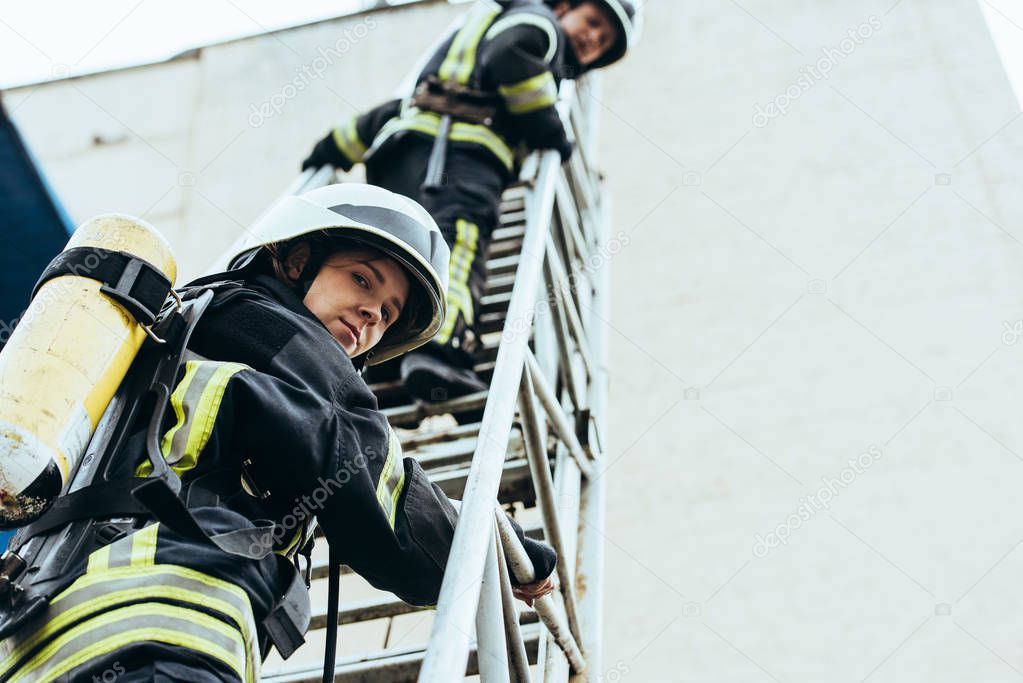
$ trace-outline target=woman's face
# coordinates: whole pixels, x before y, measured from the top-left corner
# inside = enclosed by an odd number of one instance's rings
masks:
[[[573,8],[568,1],[564,0],[556,5],[554,9],[580,63],[584,66],[588,66],[600,58],[614,43],[617,38],[617,27],[604,7],[592,2],[584,2]]]
[[[405,270],[395,259],[372,252],[344,251],[332,254],[324,261],[303,300],[307,308],[321,321],[350,357],[357,356],[373,348],[390,326],[396,323],[407,301],[410,283]],[[288,277],[298,278],[309,255],[308,246],[298,245],[287,258]]]

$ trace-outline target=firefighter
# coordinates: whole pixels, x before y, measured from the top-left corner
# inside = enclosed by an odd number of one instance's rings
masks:
[[[473,354],[479,342],[479,302],[484,289],[486,260],[491,234],[498,222],[500,198],[526,152],[538,149],[556,149],[564,161],[573,151],[555,106],[560,78],[577,76],[620,60],[638,37],[639,17],[631,0],[562,0],[545,4],[534,0],[480,1],[469,12],[464,23],[428,60],[412,98],[392,100],[342,123],[316,144],[302,169],[330,165],[348,171],[355,163],[364,162],[368,181],[417,200],[433,215],[451,249],[447,315],[434,341],[400,360],[400,367],[373,373],[372,382],[400,377],[411,395],[426,402],[449,399],[487,389],[487,385],[473,370]],[[462,421],[478,419],[478,414],[458,417]]]
[[[89,548],[41,615],[32,616],[0,644],[0,681],[257,681],[261,661],[273,644],[286,658],[301,642],[310,617],[307,584],[298,570],[300,552],[308,559],[315,524],[321,527],[334,555],[377,587],[419,606],[436,603],[454,529],[456,511],[439,488],[431,484],[415,459],[402,457],[400,444],[359,373],[362,365],[396,357],[426,342],[443,323],[448,249],[430,215],[415,203],[378,187],[344,183],[282,200],[257,223],[253,244],[234,259],[228,272],[206,277],[181,290],[187,303],[193,292],[214,290],[214,298],[193,329],[159,443],[162,455],[183,483],[181,497],[197,527],[193,533],[179,518],[172,524],[148,518],[103,515],[104,500],[94,498]],[[540,581],[516,590],[526,600],[548,593],[556,556],[550,547],[523,537]],[[120,473],[145,478],[153,468],[150,459],[127,457]]]

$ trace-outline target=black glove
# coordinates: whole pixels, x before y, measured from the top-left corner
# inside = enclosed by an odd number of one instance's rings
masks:
[[[515,533],[532,562],[535,573],[535,581],[540,581],[552,574],[556,566],[558,557],[554,548],[545,543],[526,537],[522,529],[514,520],[509,517]],[[511,582],[513,586],[521,585],[509,564],[509,571]]]
[[[574,151],[574,144],[566,138],[557,148],[557,149],[563,163],[567,162],[571,157]]]
[[[310,168],[319,168],[323,166],[330,165],[340,168],[347,171],[351,168],[352,162],[346,158],[337,146],[334,139],[332,131],[315,145],[310,155],[303,161],[301,169],[304,171]]]

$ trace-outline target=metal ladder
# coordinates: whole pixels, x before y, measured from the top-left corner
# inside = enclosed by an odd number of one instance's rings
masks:
[[[610,281],[606,261],[611,254],[607,202],[601,195],[595,170],[597,127],[594,92],[600,81],[592,77],[562,84],[559,108],[577,148],[572,160],[563,167],[556,152],[535,153],[526,163],[519,181],[505,192],[487,263],[486,291],[481,303],[482,342],[476,356],[476,370],[491,383],[489,391],[430,406],[412,403],[398,383],[372,385],[384,413],[395,426],[408,425],[430,415],[484,410],[481,422],[431,432],[399,430],[404,454],[414,457],[450,498],[461,500],[458,525],[428,643],[402,647],[388,646],[394,621],[415,612],[429,614],[384,592],[350,603],[343,588],[338,623],[341,652],[351,629],[377,620],[386,622],[383,648],[337,658],[336,679],[347,682],[450,682],[478,674],[483,681],[568,681],[570,676],[601,671],[604,485],[599,473],[606,437],[607,376],[605,355]],[[326,605],[319,600],[328,571],[325,554],[313,564],[313,622],[305,644],[288,663],[266,663],[262,680],[275,683],[320,682],[322,639],[315,633],[327,625]],[[554,545],[559,555],[555,592],[527,607],[512,597],[508,567],[522,584],[532,580],[532,566],[503,514],[514,513],[528,534]],[[333,170],[308,171],[289,189],[289,193],[332,182]]]

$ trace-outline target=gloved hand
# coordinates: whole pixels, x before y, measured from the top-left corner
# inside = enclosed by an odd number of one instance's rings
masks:
[[[565,138],[562,143],[557,147],[562,163],[567,162],[571,157],[574,151],[574,144]]]
[[[301,169],[304,171],[309,168],[319,168],[326,165],[331,165],[346,170],[351,167],[351,162],[345,158],[343,154],[337,146],[334,139],[332,131],[315,145],[310,155],[303,161]]]
[[[533,565],[536,578],[531,584],[520,584],[509,566],[510,575],[514,596],[531,607],[534,600],[542,597],[552,592],[554,588],[552,577],[557,561],[557,553],[550,545],[526,537],[518,524],[514,523],[513,527]]]

